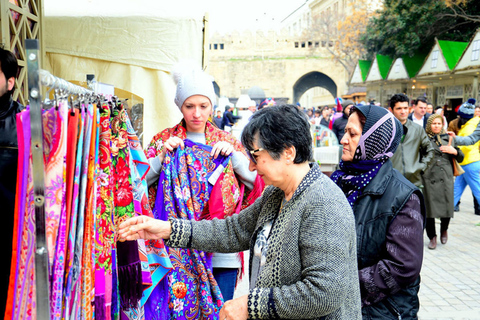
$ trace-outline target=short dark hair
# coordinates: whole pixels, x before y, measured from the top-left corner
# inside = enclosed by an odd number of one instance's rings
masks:
[[[285,149],[293,146],[296,150],[296,155],[294,161],[295,164],[303,163],[307,161],[313,161],[312,142],[312,137],[310,131],[310,124],[305,114],[295,106],[290,104],[286,104],[265,108],[253,114],[250,120],[243,130],[241,140],[244,147],[248,150],[255,150],[253,145],[256,140],[258,146],[266,150],[274,160],[278,160],[281,154]]]
[[[14,54],[10,51],[0,48],[0,69],[4,74],[7,81],[11,78],[16,78],[18,69],[18,63],[16,58]]]
[[[393,94],[389,101],[389,105],[392,110],[393,110],[396,103],[401,102],[407,102],[409,105],[409,100],[408,96],[402,93]]]
[[[419,103],[417,102],[422,102],[426,104],[428,104],[427,99],[425,97],[421,96],[420,96],[415,100],[413,101],[414,105],[416,105]]]

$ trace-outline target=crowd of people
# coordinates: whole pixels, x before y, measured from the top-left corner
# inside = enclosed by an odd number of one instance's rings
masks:
[[[173,302],[184,298],[184,308],[195,309],[201,319],[416,319],[420,305],[418,297],[424,246],[424,231],[430,240],[428,248],[433,250],[437,247],[436,218],[440,218],[440,243],[448,242],[448,226],[466,186],[470,187],[476,200],[480,203],[480,109],[471,98],[458,108],[458,118],[448,124],[441,108],[435,108],[422,96],[412,101],[403,93],[394,94],[386,107],[346,100],[336,106],[305,110],[300,105],[278,104],[271,97],[252,107],[240,141],[231,134],[231,127],[238,119],[227,106],[224,113],[214,109],[216,97],[211,79],[200,68],[183,72],[178,80],[174,101],[183,116],[177,125],[160,131],[145,148],[150,167],[146,176],[151,207],[165,203],[184,203],[189,212],[183,212],[181,206],[172,208],[163,216],[137,216],[124,221],[117,231],[119,242],[143,239],[164,239],[173,267],[165,281],[170,288],[167,314],[169,318],[185,318]],[[9,52],[0,50],[0,184],[5,191],[0,194],[9,211],[8,219],[14,217],[15,167],[15,115],[23,108],[11,99],[17,65]],[[342,154],[338,169],[328,178],[313,159],[313,146],[310,128],[313,124],[329,127],[340,141]],[[173,178],[174,193],[164,193],[166,177],[187,164],[178,159],[181,150],[194,165],[196,173]],[[249,293],[234,299],[235,288],[245,269],[242,253],[249,249]],[[179,190],[181,178],[191,184],[191,191]],[[207,179],[211,186],[205,190],[197,190],[202,179]],[[2,282],[2,303],[5,308],[4,289],[8,282],[7,273]],[[194,191],[199,193],[194,204],[189,199]],[[185,291],[181,299],[176,293],[180,287]],[[12,235],[4,232],[6,244]]]

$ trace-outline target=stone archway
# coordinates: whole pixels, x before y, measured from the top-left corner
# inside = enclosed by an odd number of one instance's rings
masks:
[[[329,91],[333,97],[337,97],[337,86],[335,82],[328,76],[320,72],[314,71],[304,75],[297,80],[293,87],[293,103],[297,103],[300,99],[300,98],[305,92],[311,88],[316,87],[322,87]]]

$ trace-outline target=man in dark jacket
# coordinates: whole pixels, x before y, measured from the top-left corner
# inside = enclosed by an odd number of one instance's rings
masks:
[[[213,119],[213,120],[217,126],[218,128],[222,129],[223,122],[223,118],[222,114],[220,110],[218,110],[217,109],[216,114]]]
[[[225,111],[223,117],[223,125],[224,127],[220,129],[227,131],[227,132],[231,132],[232,127],[238,119],[241,119],[241,116],[234,116],[231,110],[233,108],[232,107],[227,105],[225,108]]]
[[[423,126],[424,130],[426,127],[427,121],[429,117],[431,114],[426,112],[427,108],[427,100],[423,97],[419,96],[413,103],[413,112],[408,115],[408,119],[419,125]]]
[[[350,100],[345,100],[342,104],[343,113],[341,117],[338,118],[333,122],[332,129],[333,132],[337,137],[339,144],[344,134],[344,130],[346,125],[348,121],[348,116],[351,108],[354,104],[354,102]]]
[[[4,271],[0,276],[0,313],[3,314],[5,310],[8,288],[10,272],[10,265],[12,254],[12,243],[14,223],[16,182],[17,172],[18,148],[16,126],[16,114],[20,112],[24,107],[17,102],[12,100],[12,95],[18,66],[16,57],[9,51],[0,48],[0,203],[3,209],[3,215],[4,219],[2,225],[0,239],[1,247],[0,254],[5,263]]]

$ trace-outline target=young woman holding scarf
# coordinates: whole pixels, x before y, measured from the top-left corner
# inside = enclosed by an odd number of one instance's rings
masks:
[[[215,218],[222,219],[236,213],[253,203],[263,190],[264,182],[256,173],[248,170],[249,162],[245,150],[239,141],[231,134],[219,129],[211,122],[210,117],[215,99],[215,94],[212,79],[200,69],[193,68],[174,73],[174,77],[177,84],[175,102],[184,116],[181,122],[172,128],[168,128],[155,135],[146,150],[151,169],[147,175],[150,203],[157,218],[164,220],[171,218],[177,218],[198,220]],[[215,319],[224,301],[232,299],[239,270],[243,269],[243,257],[242,253],[224,254],[213,253],[213,257],[202,251],[169,248],[170,258],[175,268],[168,275],[168,287],[162,291],[168,291],[168,302],[159,298],[151,306],[160,310],[168,304],[168,313],[166,317],[175,319],[190,318]],[[224,299],[219,294],[218,285]]]

